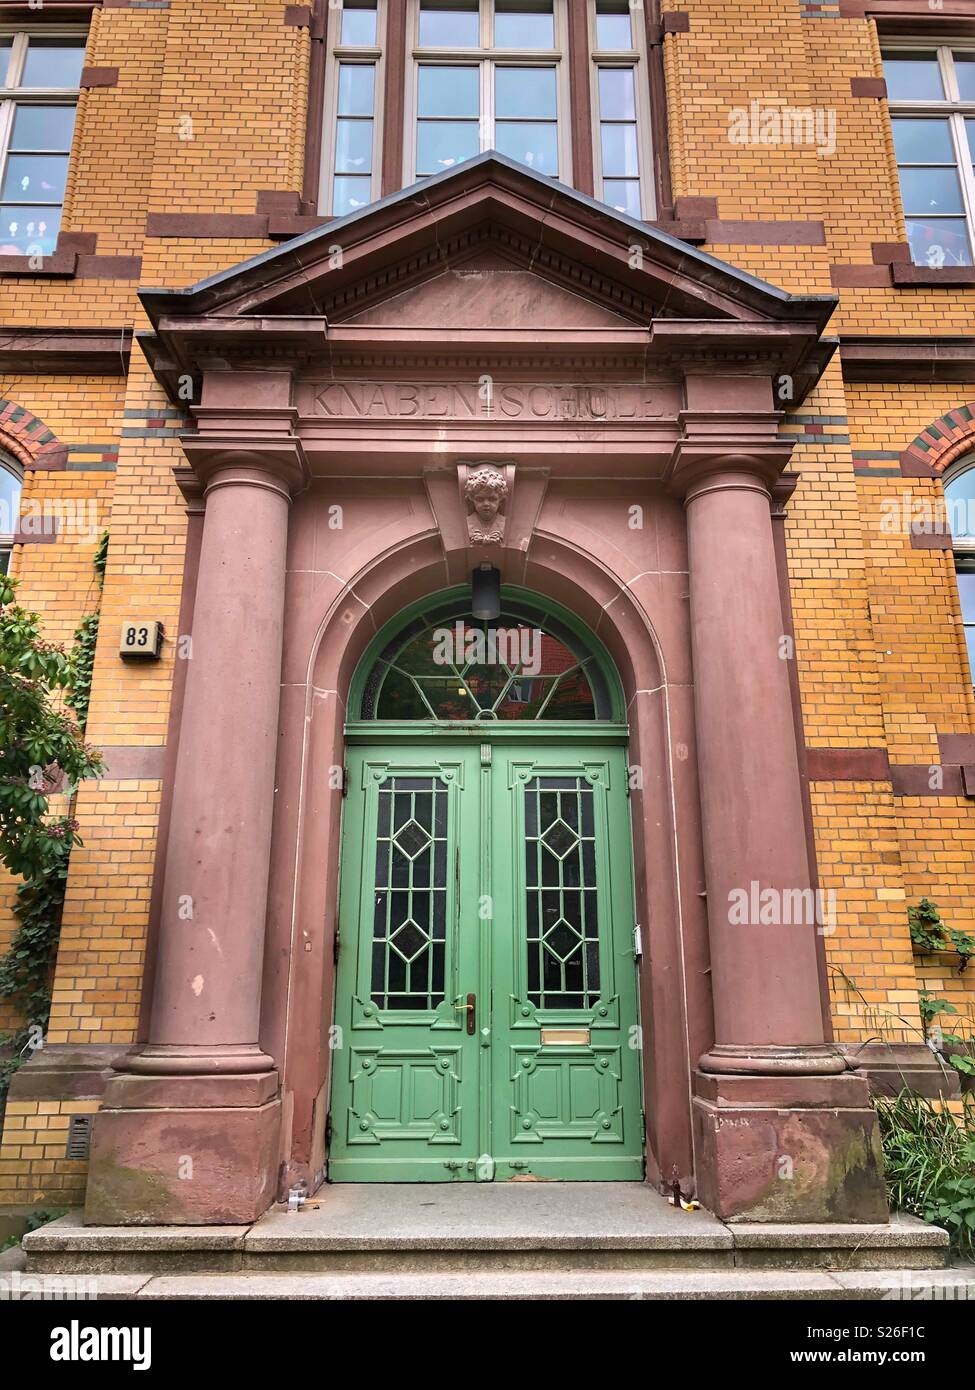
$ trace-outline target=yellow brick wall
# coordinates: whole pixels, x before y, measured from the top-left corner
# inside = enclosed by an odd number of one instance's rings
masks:
[[[119,85],[84,93],[77,122],[64,227],[97,235],[97,254],[142,257],[140,280],[69,280],[0,276],[0,325],[143,329],[137,285],[184,286],[265,250],[270,243],[253,237],[146,236],[147,213],[254,213],[259,191],[301,190],[309,32],[283,23],[284,5],[270,0],[172,0],[168,7],[95,10],[86,62],[119,67]],[[855,451],[902,451],[926,424],[975,395],[975,385],[844,384],[837,358],[802,407],[785,407],[784,432],[798,436],[793,466],[800,478],[785,523],[806,743],[817,749],[885,748],[893,763],[924,764],[938,759],[937,733],[975,733],[975,714],[950,558],[878,529],[884,500],[901,491],[935,497],[934,482],[857,473]],[[904,241],[885,103],[851,96],[850,78],[880,75],[879,45],[872,23],[802,17],[797,0],[665,0],[664,10],[689,13],[691,29],[664,38],[673,193],[717,198],[722,220],[822,222],[824,245],[709,244],[707,251],[795,293],[829,293],[831,264],[870,265],[871,243]],[[30,409],[74,450],[69,471],[29,475],[29,500],[91,503],[112,532],[88,733],[94,744],[159,747],[165,744],[176,649],[186,517],[170,470],[181,461],[178,415],[134,346],[128,377],[28,376],[3,380],[0,394]],[[826,943],[837,1038],[917,1040],[917,988],[928,986],[972,1018],[974,977],[960,976],[949,959],[918,962],[911,951],[905,910],[923,894],[937,901],[952,925],[966,927],[975,916],[975,805],[962,797],[896,797],[887,782],[813,782],[813,816],[822,886],[836,893],[836,921]],[[161,783],[104,779],[81,788],[76,807],[84,844],[72,858],[49,1041],[127,1043],[136,1037]],[[84,1167],[58,1161],[71,1104],[94,1108],[88,1102],[12,1102],[0,1158],[0,1201],[28,1201],[41,1192],[80,1198]],[[830,331],[845,333],[970,334],[975,291],[844,289]],[[41,612],[49,636],[65,642],[96,599],[88,545],[62,535],[54,545],[24,547],[15,558],[25,604]],[[807,147],[730,144],[729,114],[753,100],[834,111],[837,150],[824,159]],[[136,613],[161,618],[168,636],[159,664],[128,666],[117,658],[119,628]],[[85,468],[84,445],[115,446],[117,469]],[[11,883],[0,883],[0,950],[9,936]]]

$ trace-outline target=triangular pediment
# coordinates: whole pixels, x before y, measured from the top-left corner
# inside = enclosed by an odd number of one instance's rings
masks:
[[[578,328],[618,328],[634,320],[583,293],[565,288],[528,266],[505,255],[490,243],[445,265],[439,265],[428,278],[401,291],[389,293],[356,312],[336,316],[335,321],[351,325],[433,329],[447,324],[455,328],[513,329],[528,326],[541,329]]]
[[[255,334],[278,355],[321,352],[324,338],[361,339],[365,350],[392,350],[396,339],[421,338],[430,351],[440,339],[445,350],[475,346],[480,333],[501,352],[504,338],[536,333],[538,350],[566,351],[574,340],[597,352],[609,348],[615,335],[628,351],[637,350],[640,334],[657,354],[698,351],[702,334],[726,351],[774,358],[785,372],[823,354],[810,354],[835,306],[835,295],[795,296],[492,152],[481,156],[181,291],[146,289],[140,295],[156,331],[140,339],[158,371],[195,370],[202,353],[255,350]]]

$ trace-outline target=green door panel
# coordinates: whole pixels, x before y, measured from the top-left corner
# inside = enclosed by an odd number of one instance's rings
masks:
[[[506,1180],[525,1175],[582,1180],[631,1180],[644,1174],[630,836],[624,749],[611,743],[509,739],[485,730],[477,743],[470,736],[349,748],[349,791],[344,817],[329,1176],[332,1181]],[[469,1031],[467,999],[477,1000]]]
[[[520,749],[494,749],[494,802],[504,813],[494,817],[495,860],[505,871],[494,876],[494,1034],[492,1042],[493,1150],[499,1180],[521,1174],[570,1179],[631,1179],[643,1177],[643,1140],[630,834],[623,749],[574,744],[541,749],[533,758]]]
[[[478,1045],[466,1028],[466,1012],[456,1007],[477,970],[477,939],[461,929],[462,883],[477,881],[478,808],[466,790],[477,782],[472,750],[377,748],[350,750],[341,883],[335,1045],[333,1060],[331,1179],[346,1181],[435,1181],[470,1175],[461,1162],[477,1152]]]

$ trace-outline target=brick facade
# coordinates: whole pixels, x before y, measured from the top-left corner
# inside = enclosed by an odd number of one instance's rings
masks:
[[[17,546],[13,569],[24,605],[40,612],[50,639],[66,642],[96,599],[90,559],[102,527],[111,535],[87,738],[105,751],[108,774],[82,788],[75,804],[84,844],[73,855],[47,1042],[123,1046],[138,1038],[180,613],[188,518],[171,470],[184,461],[178,437],[186,424],[136,347],[122,352],[123,330],[146,327],[137,286],[188,286],[274,245],[258,231],[262,193],[302,195],[312,37],[273,0],[173,0],[94,8],[86,64],[119,69],[117,85],[93,86],[81,95],[63,228],[97,240],[71,278],[0,274],[0,325],[99,330],[119,335],[119,363],[96,374],[8,371],[1,382],[0,446],[21,457],[29,419],[51,437],[26,462],[24,501],[95,522],[83,535],[62,523],[52,543]],[[906,907],[928,895],[954,927],[968,929],[975,912],[975,804],[949,776],[938,794],[908,795],[893,776],[829,775],[849,751],[884,753],[890,768],[950,767],[938,738],[975,735],[975,709],[950,550],[912,547],[910,534],[881,529],[884,504],[903,496],[937,499],[940,481],[901,470],[903,454],[939,420],[975,399],[975,381],[844,380],[840,349],[815,389],[783,419],[782,431],[798,439],[791,467],[799,476],[785,524],[804,739],[809,751],[837,755],[814,766],[809,785],[821,887],[836,892],[836,920],[825,944],[836,1041],[919,1041],[918,990],[950,999],[962,1015],[954,1031],[975,1031],[975,971],[959,975],[952,957],[919,960],[912,952]],[[729,6],[721,0],[682,0],[662,7],[690,18],[662,37],[673,197],[718,200],[709,253],[791,292],[840,295],[829,331],[840,336],[944,337],[972,332],[975,289],[885,285],[871,248],[906,241],[885,101],[854,93],[856,79],[882,76],[876,24],[791,0]],[[97,1098],[36,1100],[13,1096],[8,1104],[0,1154],[0,1202],[69,1205],[82,1199],[85,1165],[63,1159],[68,1116],[97,1109]],[[754,100],[835,111],[836,151],[823,158],[810,148],[728,145],[728,111]],[[117,656],[120,627],[135,614],[161,619],[167,636],[159,663],[127,666]],[[213,225],[215,235],[155,233],[173,213],[250,219]],[[0,886],[0,950],[11,937],[10,884]],[[955,415],[953,440],[975,441],[975,420]],[[836,267],[873,268],[862,284],[845,284]],[[806,229],[792,242],[778,223]]]

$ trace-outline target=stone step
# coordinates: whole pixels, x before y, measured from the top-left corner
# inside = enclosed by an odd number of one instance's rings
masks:
[[[356,1210],[352,1221],[341,1201],[298,1213],[272,1212],[251,1227],[85,1227],[73,1212],[24,1238],[29,1272],[98,1275],[131,1273],[175,1275],[237,1273],[398,1276],[462,1273],[501,1277],[508,1273],[626,1271],[628,1275],[685,1271],[705,1274],[749,1270],[837,1271],[944,1268],[947,1261],[947,1233],[907,1216],[896,1215],[889,1225],[724,1225],[705,1212],[676,1213],[657,1196],[628,1212],[625,1197],[611,1222],[594,1207],[580,1219],[561,1187],[560,1209],[520,1199],[502,1217],[435,1199],[410,1205],[413,1197],[404,1197],[400,1212]]]
[[[975,1268],[931,1270],[834,1271],[737,1269],[705,1271],[635,1271],[624,1269],[589,1270],[408,1273],[258,1273],[236,1272],[174,1275],[108,1274],[79,1277],[23,1274],[18,1297],[42,1295],[44,1279],[57,1284],[60,1295],[112,1300],[199,1301],[596,1301],[685,1301],[738,1300],[817,1301],[870,1300],[970,1301],[975,1298]]]

